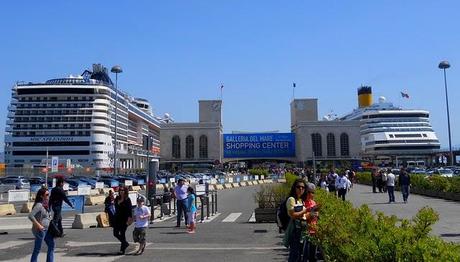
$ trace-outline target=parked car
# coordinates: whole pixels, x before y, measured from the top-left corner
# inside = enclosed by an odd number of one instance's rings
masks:
[[[8,177],[4,179],[2,183],[4,185],[9,185],[13,186],[17,189],[30,189],[30,184],[27,179],[23,178],[20,178]]]
[[[441,169],[438,170],[438,171],[441,176],[446,177],[453,177],[454,173],[451,169],[443,168]]]

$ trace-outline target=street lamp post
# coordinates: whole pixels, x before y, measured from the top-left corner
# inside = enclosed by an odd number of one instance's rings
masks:
[[[451,165],[453,165],[455,164],[454,159],[453,150],[452,152],[451,137],[450,118],[449,106],[448,95],[447,83],[446,76],[446,69],[450,68],[450,65],[448,61],[441,61],[438,66],[438,68],[443,70],[444,78],[445,94],[446,104],[447,116],[448,130],[449,148],[450,160]]]
[[[116,65],[111,68],[111,72],[114,73],[115,73],[116,77],[115,86],[115,129],[114,148],[114,171],[113,175],[116,176],[117,174],[117,167],[118,169],[117,162],[117,132],[118,112],[118,74],[123,72],[121,67],[118,65]]]

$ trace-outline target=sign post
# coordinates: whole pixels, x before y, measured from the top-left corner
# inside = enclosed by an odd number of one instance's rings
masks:
[[[58,172],[59,157],[58,156],[54,156],[52,157],[51,166],[51,172]]]

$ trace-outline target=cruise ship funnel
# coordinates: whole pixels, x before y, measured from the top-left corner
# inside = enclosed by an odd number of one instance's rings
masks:
[[[362,86],[358,88],[358,102],[359,108],[362,108],[371,106],[373,101],[372,100],[372,88],[369,86]]]

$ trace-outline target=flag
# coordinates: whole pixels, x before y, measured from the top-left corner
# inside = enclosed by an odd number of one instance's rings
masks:
[[[296,83],[293,83],[293,87],[295,88],[296,87]]]
[[[409,95],[407,94],[408,93],[400,92],[402,97],[405,98],[409,99]]]
[[[222,90],[224,87],[223,83],[222,85],[221,83],[220,89]]]

